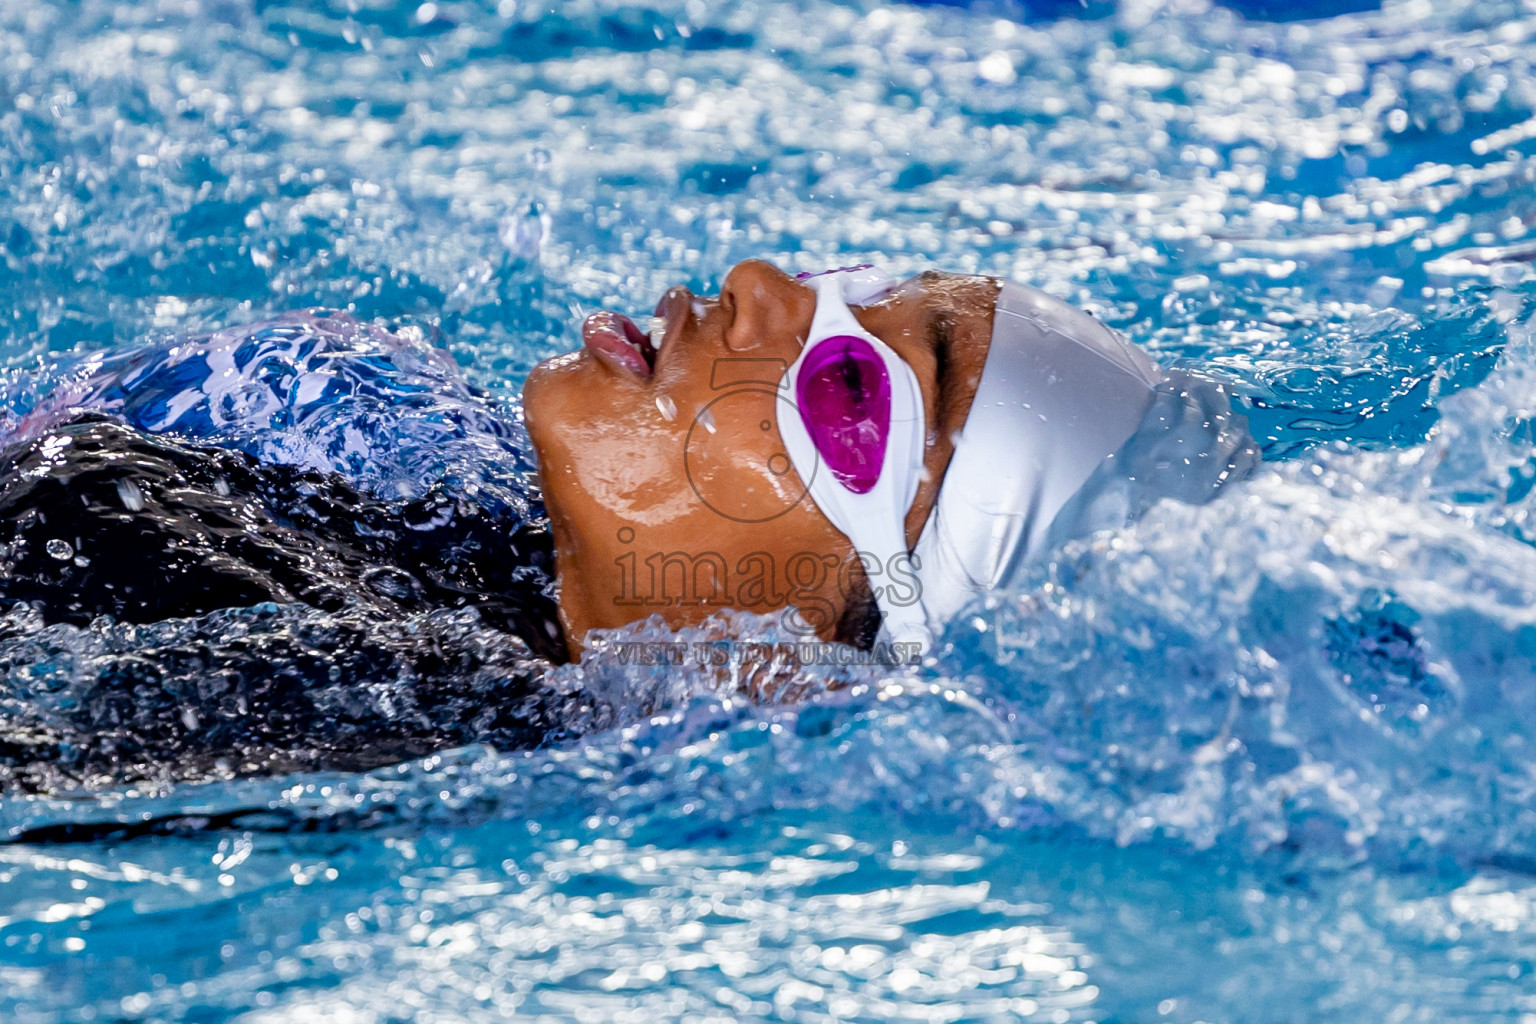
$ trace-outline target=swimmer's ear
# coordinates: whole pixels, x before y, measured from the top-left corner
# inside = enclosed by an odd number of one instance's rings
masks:
[[[752,260],[737,265],[726,277],[721,290],[721,306],[729,318],[724,339],[726,347],[733,351],[750,351],[793,329],[802,345],[815,305],[815,294],[768,263]]]

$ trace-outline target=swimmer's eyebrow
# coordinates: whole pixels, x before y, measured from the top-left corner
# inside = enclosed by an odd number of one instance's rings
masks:
[[[928,344],[934,355],[938,382],[947,379],[950,350],[952,343],[952,321],[945,311],[938,309],[930,309],[925,322]]]
[[[937,422],[946,422],[959,415],[962,422],[969,409],[969,400],[962,404],[954,388],[946,386],[951,374],[951,356],[953,321],[946,311],[939,309],[931,309],[926,319],[928,338],[935,361],[935,380],[938,386]]]
[[[934,309],[929,312],[927,319],[928,340],[930,345],[942,363],[952,342],[950,318],[938,309]]]

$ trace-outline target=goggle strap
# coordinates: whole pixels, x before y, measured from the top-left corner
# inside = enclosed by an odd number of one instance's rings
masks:
[[[807,340],[807,345],[816,340],[841,335],[868,337],[868,333],[858,322],[848,307],[843,287],[842,274],[828,274],[806,280],[805,285],[817,293],[818,300]]]

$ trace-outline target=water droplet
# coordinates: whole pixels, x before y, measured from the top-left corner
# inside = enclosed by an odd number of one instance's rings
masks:
[[[500,220],[498,233],[501,241],[511,256],[518,260],[532,262],[536,260],[543,244],[548,238],[550,224],[548,216],[544,214],[537,203],[531,200],[520,201],[514,210]]]
[[[383,567],[370,570],[363,578],[371,588],[381,595],[399,600],[404,600],[412,597],[415,587],[415,581],[402,570],[391,567]]]
[[[658,352],[663,346],[667,325],[666,318],[661,316],[652,316],[650,320],[648,333],[652,345]]]
[[[664,419],[670,422],[675,420],[677,412],[675,402],[668,396],[663,395],[657,397],[655,401],[656,406]]]
[[[711,411],[706,407],[696,415],[696,422],[703,427],[708,433],[712,435],[716,433],[717,429],[714,418]]]
[[[64,561],[70,560],[73,556],[74,550],[70,544],[62,539],[55,538],[46,542],[45,549],[49,555],[57,560]]]
[[[999,85],[1006,85],[1011,83],[1018,77],[1013,61],[1009,54],[1003,51],[994,51],[978,62],[977,71],[982,78],[991,83]]]
[[[116,489],[123,506],[131,512],[140,512],[145,508],[144,495],[134,480],[124,479],[117,482]]]

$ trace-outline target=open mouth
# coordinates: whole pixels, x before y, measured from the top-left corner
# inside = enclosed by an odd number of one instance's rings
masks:
[[[658,302],[652,316],[648,318],[648,330],[644,330],[632,319],[622,314],[606,311],[593,314],[586,319],[582,329],[584,346],[612,367],[647,379],[654,374],[659,355],[667,339],[682,330],[691,313],[694,320],[703,315],[702,304],[681,286],[669,290]]]
[[[582,330],[584,346],[605,362],[619,370],[648,378],[653,374],[658,350],[651,337],[628,317],[614,312],[599,312],[587,317]]]

